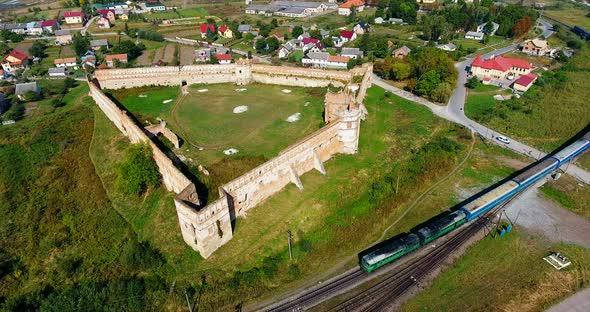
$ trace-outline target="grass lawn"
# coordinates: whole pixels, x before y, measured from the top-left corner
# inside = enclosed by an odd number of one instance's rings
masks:
[[[574,178],[568,175],[562,175],[559,180],[546,183],[541,189],[542,193],[562,206],[590,220],[590,186],[579,182]]]
[[[493,111],[497,101],[493,99],[493,95],[487,94],[469,94],[465,106],[465,113],[468,117],[473,119],[479,122],[485,118],[489,114]]]
[[[574,26],[578,25],[586,29],[590,29],[590,18],[586,16],[589,11],[576,8],[569,7],[562,10],[545,10],[543,14],[565,23],[573,27]]]
[[[585,47],[561,69],[557,69],[565,76],[565,82],[549,84],[544,86],[535,85],[520,98],[507,101],[496,101],[493,111],[484,116],[478,115],[491,107],[493,103],[491,97],[480,96],[474,97],[470,95],[467,101],[466,114],[492,128],[545,151],[551,151],[573,136],[587,125],[590,120],[590,102],[584,99],[590,98],[590,89],[586,87],[590,82],[590,55]]]
[[[452,267],[437,277],[431,286],[403,306],[402,311],[406,312],[415,311],[538,311],[543,310],[582,287],[590,281],[590,271],[587,266],[590,261],[590,252],[579,246],[547,243],[517,227],[504,238],[493,238],[489,236],[468,250],[466,254]],[[553,251],[559,251],[572,260],[572,265],[561,271],[557,271],[541,258]]]

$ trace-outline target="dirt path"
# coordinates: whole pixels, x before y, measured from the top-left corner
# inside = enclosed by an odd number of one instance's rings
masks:
[[[150,55],[150,51],[143,51],[141,55],[137,58],[137,63],[142,66],[147,66],[151,65]]]
[[[175,56],[176,49],[176,45],[172,44],[167,44],[169,45],[166,45],[164,53],[162,60],[168,64],[172,64],[174,60]],[[158,60],[154,59],[154,62]]]

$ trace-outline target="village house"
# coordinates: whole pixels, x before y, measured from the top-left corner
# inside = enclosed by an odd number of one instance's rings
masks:
[[[492,36],[494,35],[499,28],[500,25],[498,23],[492,22],[491,21],[492,25],[492,30],[489,35]],[[484,30],[487,23],[479,24],[476,30],[478,32],[484,33]]]
[[[91,40],[90,43],[91,49],[95,51],[99,50],[103,47],[105,47],[107,50],[109,47],[108,40],[106,39],[94,39],[96,40]]]
[[[370,30],[370,25],[367,23],[363,21],[354,25],[353,30],[357,35],[361,35]]]
[[[25,33],[28,35],[35,36],[39,36],[43,34],[42,22],[27,22],[25,28]]]
[[[467,31],[464,37],[466,39],[476,40],[480,41],[484,39],[484,35],[486,35],[482,32]]]
[[[116,18],[115,11],[114,9],[102,9],[97,11],[97,13],[102,17],[107,18],[110,22],[114,22]]]
[[[523,75],[530,73],[532,69],[532,65],[528,61],[520,59],[499,56],[485,60],[479,54],[470,66],[470,73],[484,81],[495,80],[501,80],[517,78]]]
[[[242,33],[243,34],[250,32],[252,29],[250,25],[246,24],[240,24],[238,27],[238,32]]]
[[[111,23],[109,19],[102,16],[101,16],[97,22],[98,28],[101,29],[110,29],[111,27]]]
[[[206,37],[207,39],[207,34],[208,32],[213,34],[216,32],[215,25],[213,24],[201,24],[200,27],[201,38],[205,39]]]
[[[166,9],[166,6],[163,4],[157,1],[149,1],[143,5],[143,9],[148,12],[163,11],[167,10]]]
[[[120,63],[126,63],[128,62],[128,58],[127,54],[116,54],[112,55],[106,55],[106,57],[105,58],[107,67],[111,67],[109,68],[115,67],[117,62]]]
[[[68,73],[64,67],[59,67],[61,68],[49,68],[48,71],[48,76],[51,77],[63,77],[67,76]]]
[[[351,59],[362,59],[364,55],[363,51],[362,51],[358,48],[342,48],[341,55],[347,57]]]
[[[85,14],[81,12],[71,12],[69,11],[64,13],[64,17],[66,24],[81,24],[84,22],[85,18]]]
[[[202,49],[196,50],[194,52],[195,57],[195,61],[200,62],[209,62],[211,59],[212,49],[210,48],[206,48]]]
[[[37,83],[38,82],[29,82],[27,83],[22,83],[16,84],[15,90],[15,94],[19,100],[25,100],[26,94],[31,91],[37,93],[35,94],[40,94],[41,90]]]
[[[548,53],[549,53],[548,41],[540,39],[536,39],[528,40],[523,43],[522,48],[522,52],[530,55],[537,56],[542,56]]]
[[[328,58],[328,63],[327,67],[329,68],[342,69],[347,69],[348,61],[350,60],[348,57],[344,56],[330,55]]]
[[[298,1],[273,1],[268,4],[250,4],[245,11],[246,14],[257,14],[267,16],[278,15],[276,16],[295,17],[308,17],[337,7],[334,3]]]
[[[71,33],[69,29],[65,29],[63,30],[59,30],[55,31],[55,44],[58,45],[66,45],[71,43],[72,41],[72,37]]]
[[[289,44],[285,44],[279,49],[278,53],[278,57],[281,58],[285,58],[289,56],[293,51],[294,50],[293,46]]]
[[[26,32],[26,25],[25,23],[22,23],[18,24],[4,24],[3,26],[3,30],[7,30],[18,34],[25,34]]]
[[[357,38],[357,34],[354,31],[350,30],[341,30],[340,33],[340,39],[341,37],[342,44],[348,42],[353,41]]]
[[[518,92],[523,93],[527,91],[534,83],[537,80],[538,76],[533,73],[529,73],[525,75],[523,75],[515,81],[513,85],[513,89]]]
[[[309,52],[302,60],[303,65],[321,68],[346,69],[348,64],[349,58],[344,56],[333,56],[326,52]]]
[[[399,59],[404,59],[410,54],[411,50],[411,49],[406,46],[402,46],[402,47],[396,49],[392,51],[392,56]]]
[[[374,19],[374,23],[377,24],[382,24],[386,21],[381,17],[378,17]]]
[[[81,64],[84,68],[84,66],[96,67],[96,57],[94,51],[90,50],[87,50],[81,57]]]
[[[281,32],[277,32],[272,35],[272,37],[274,37],[281,42],[281,43],[285,41],[285,38],[283,33]]]
[[[75,69],[77,69],[77,61],[76,57],[71,57],[69,58],[65,58],[55,59],[54,61],[54,65],[58,68],[72,67]]]
[[[232,61],[232,55],[230,54],[216,54],[216,58],[219,64],[230,64]]]
[[[352,13],[353,7],[356,12],[360,12],[364,10],[365,2],[362,0],[349,0],[339,6],[338,7],[338,13],[339,15],[348,16]]]
[[[218,28],[218,33],[221,37],[226,38],[231,38],[233,37],[233,33],[230,28],[225,25],[222,26]]]
[[[1,64],[4,71],[11,73],[17,70],[26,68],[28,64],[29,60],[29,56],[21,52],[14,50],[12,50],[9,54],[4,57]]]

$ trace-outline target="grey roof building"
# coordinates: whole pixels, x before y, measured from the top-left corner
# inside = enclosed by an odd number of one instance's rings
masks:
[[[107,39],[98,39],[96,40],[91,40],[90,43],[91,47],[94,48],[99,48],[103,46],[104,46],[108,47],[108,43]]]
[[[63,36],[70,35],[71,33],[69,29],[65,29],[61,30],[56,30],[55,33],[56,36]]]
[[[340,54],[343,56],[346,56],[350,58],[360,58],[362,59],[364,55],[363,51],[362,51],[358,48],[351,48],[343,47]]]
[[[59,67],[61,68],[49,68],[48,70],[48,74],[50,77],[55,76],[66,76],[66,69],[63,67]]]
[[[251,31],[251,26],[247,24],[242,24],[238,26],[238,31],[241,33],[243,33]]]

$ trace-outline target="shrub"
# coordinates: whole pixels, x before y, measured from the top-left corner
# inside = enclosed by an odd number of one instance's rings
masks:
[[[150,188],[156,187],[158,185],[160,177],[155,164],[151,157],[151,152],[149,147],[145,144],[137,144],[139,145],[134,145],[129,149],[123,162],[118,165],[117,172],[117,178],[115,182],[115,187],[119,192],[130,195],[138,195]]]
[[[154,248],[147,242],[139,242],[132,240],[127,243],[121,252],[120,261],[123,266],[129,271],[144,270],[162,265],[164,261],[163,258],[158,249]]]
[[[476,77],[474,76],[467,81],[466,86],[466,87],[470,89],[474,89],[480,85],[481,84],[480,80]]]

